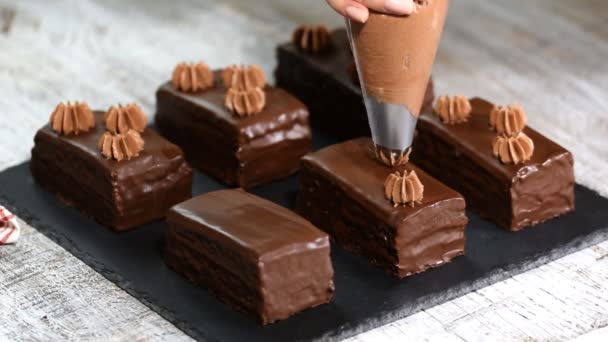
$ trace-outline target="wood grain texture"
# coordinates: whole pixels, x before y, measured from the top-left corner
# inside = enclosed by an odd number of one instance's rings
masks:
[[[104,109],[115,103],[137,101],[151,116],[154,108],[154,90],[167,79],[177,61],[205,59],[213,68],[232,63],[259,63],[269,74],[275,66],[274,47],[289,38],[292,29],[299,23],[326,23],[332,26],[342,25],[343,20],[328,10],[323,1],[274,0],[256,1],[223,0],[137,1],[67,0],[0,0],[0,170],[28,159],[35,131],[44,124],[57,101],[84,99],[94,108]],[[500,103],[520,102],[527,110],[530,124],[575,153],[576,173],[578,181],[608,197],[608,146],[606,142],[608,127],[608,3],[604,0],[569,0],[501,1],[455,0],[452,5],[435,71],[438,93],[485,97]],[[380,339],[452,341],[503,340],[561,340],[576,337],[579,341],[608,340],[608,243],[603,243],[534,270],[354,338],[350,341],[371,341]],[[0,324],[0,340],[140,340],[187,339],[181,332],[27,225],[22,240],[18,246],[0,247],[0,311],[12,313],[8,324]]]
[[[22,235],[19,245],[0,246],[0,311],[3,317],[0,326],[0,340],[5,341],[141,341],[152,340],[191,341],[191,339],[170,323],[119,288],[30,226],[21,221]]]
[[[608,336],[608,294],[606,283],[608,276],[608,241],[581,251],[504,281],[380,328],[368,332],[347,341],[356,342],[391,339],[409,341],[560,341],[588,335],[605,341]]]

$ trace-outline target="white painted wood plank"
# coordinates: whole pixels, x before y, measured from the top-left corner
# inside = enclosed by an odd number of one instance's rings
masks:
[[[406,341],[559,341],[571,339],[580,336],[582,341],[605,341],[608,333],[608,287],[605,283],[608,279],[608,241],[590,248],[573,254],[533,270],[443,304],[380,328],[370,331],[348,340],[348,342],[362,342],[395,339]]]
[[[580,336],[571,340],[574,342],[593,342],[608,341],[608,327],[603,327],[590,332],[586,334]]]
[[[137,1],[65,0],[0,0],[0,157],[0,170],[28,159],[35,131],[46,122],[56,102],[68,99],[86,99],[93,108],[103,109],[117,102],[137,101],[152,115],[155,87],[167,79],[176,61],[203,58],[216,68],[231,63],[260,63],[269,74],[275,66],[274,46],[287,39],[296,24],[325,22],[333,26],[341,25],[343,20],[328,10],[323,1],[274,0],[256,1],[223,0]],[[438,92],[480,95],[502,103],[521,102],[528,111],[531,124],[575,153],[577,180],[608,196],[608,147],[605,143],[608,130],[608,65],[604,60],[608,53],[608,3],[603,0],[581,0],[492,1],[454,0],[436,68]],[[526,273],[351,339],[351,341],[398,340],[457,341],[506,340],[562,340],[579,336],[582,341],[606,336],[608,323],[608,243],[603,243]],[[0,312],[12,312],[14,324],[0,325],[0,340],[77,340],[188,339],[174,327],[30,227],[24,226],[26,233],[20,245],[0,248]]]
[[[192,340],[171,324],[113,284],[62,248],[23,222],[20,222],[23,229],[19,245],[0,246],[0,311],[2,315],[0,326],[0,341],[136,341],[155,340],[188,341]]]

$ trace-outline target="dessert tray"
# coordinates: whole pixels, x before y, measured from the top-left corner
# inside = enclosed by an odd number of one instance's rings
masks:
[[[608,238],[608,200],[580,185],[575,185],[576,211],[520,232],[508,232],[468,211],[469,222],[466,233],[466,254],[446,265],[402,280],[396,279],[369,264],[362,258],[348,254],[336,246],[332,246],[332,260],[335,271],[336,295],[330,304],[307,310],[286,320],[264,327],[216,299],[203,288],[196,287],[168,268],[162,258],[165,222],[158,221],[128,232],[118,234],[81,215],[78,211],[66,207],[33,182],[28,162],[0,172],[0,202],[4,203],[20,217],[191,336],[198,340],[242,341],[335,340],[348,337],[410,315],[525,271]],[[253,193],[289,208],[294,207],[298,183],[297,176],[254,188]],[[194,170],[193,196],[226,187],[209,177]],[[315,149],[337,142],[318,132],[314,137]]]

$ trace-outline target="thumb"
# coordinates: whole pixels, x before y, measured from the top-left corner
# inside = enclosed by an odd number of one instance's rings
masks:
[[[408,15],[414,12],[415,8],[414,0],[356,0],[367,7],[375,11],[398,15]]]
[[[327,0],[328,4],[337,12],[355,21],[363,23],[367,21],[369,15],[369,11],[367,7],[362,4],[359,0]]]

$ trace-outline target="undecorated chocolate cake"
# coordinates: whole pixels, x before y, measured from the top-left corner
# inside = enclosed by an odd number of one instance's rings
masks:
[[[300,311],[329,302],[334,294],[333,271],[331,262],[329,237],[306,220],[285,208],[239,189],[212,192],[192,199],[176,206],[169,212],[165,259],[168,265],[197,285],[204,286],[217,297],[237,310],[248,314],[265,324],[285,319]]]

